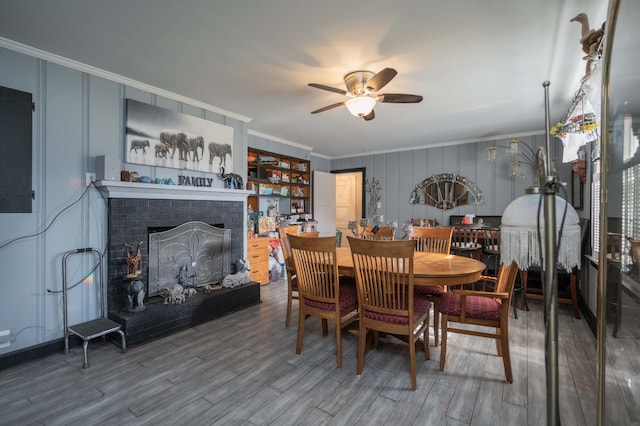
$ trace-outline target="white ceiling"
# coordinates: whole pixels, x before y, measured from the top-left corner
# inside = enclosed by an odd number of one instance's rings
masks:
[[[564,116],[586,70],[580,40],[581,25],[569,20],[582,11],[588,13],[591,27],[599,27],[606,18],[606,0],[396,0],[253,0],[28,0],[0,0],[0,37],[135,80],[250,118],[250,131],[314,148],[312,152],[333,158],[375,152],[508,137],[542,132],[544,125],[544,80],[550,80],[550,107],[552,124]],[[350,71],[363,69],[377,72],[386,67],[396,68],[398,75],[379,92],[419,94],[425,98],[420,104],[377,104],[375,119],[368,122],[353,116],[343,107],[313,115],[309,112],[344,99],[341,95],[306,86],[312,82],[344,89],[343,76]]]

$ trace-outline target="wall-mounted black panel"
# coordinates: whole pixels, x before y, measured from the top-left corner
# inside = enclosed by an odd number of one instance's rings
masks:
[[[32,94],[4,87],[0,87],[0,213],[32,213]]]

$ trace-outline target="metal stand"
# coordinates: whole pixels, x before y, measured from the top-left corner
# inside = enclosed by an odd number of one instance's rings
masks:
[[[551,171],[550,159],[548,156],[544,165],[544,181],[541,182],[544,201],[544,244],[545,248],[544,261],[544,273],[545,281],[544,286],[545,330],[546,377],[547,399],[547,425],[560,425],[559,415],[558,358],[557,289],[556,260],[556,205],[555,200],[557,189],[556,183]],[[545,81],[543,85],[545,93],[545,119],[546,141],[546,154],[550,157],[550,135],[549,108],[549,81]]]
[[[88,351],[88,344],[91,339],[102,336],[104,340],[106,335],[115,332],[119,333],[121,337],[121,352],[125,353],[127,350],[125,333],[121,329],[121,325],[107,318],[105,314],[103,274],[102,261],[102,255],[100,251],[94,248],[82,248],[69,251],[64,254],[62,260],[63,302],[64,338],[64,353],[69,354],[69,335],[73,334],[79,337],[83,340],[83,368],[89,368]],[[96,253],[98,258],[98,271],[99,281],[100,309],[101,317],[96,319],[81,323],[72,326],[68,326],[67,294],[67,277],[66,273],[67,259],[70,255],[89,252]]]

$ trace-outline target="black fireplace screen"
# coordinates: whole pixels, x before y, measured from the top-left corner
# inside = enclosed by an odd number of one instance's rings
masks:
[[[190,221],[166,231],[149,234],[149,296],[161,294],[165,288],[170,288],[177,284],[195,287],[220,283],[224,277],[230,273],[231,240],[231,230],[223,229],[198,221]]]

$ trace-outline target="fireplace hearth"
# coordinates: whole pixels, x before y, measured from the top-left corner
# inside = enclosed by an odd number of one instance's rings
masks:
[[[164,188],[160,185],[100,181],[99,185],[109,198],[107,282],[107,303],[108,317],[122,324],[129,343],[133,344],[156,338],[207,321],[260,302],[260,285],[255,283],[232,289],[216,290],[204,293],[204,285],[219,283],[226,274],[235,272],[231,266],[244,256],[244,230],[246,214],[246,191],[211,188],[196,190],[192,188]],[[128,283],[126,279],[126,258],[125,243],[142,242],[142,274],[138,277],[146,286],[145,310],[139,312],[129,312]],[[184,266],[197,292],[194,296],[188,297],[180,304],[166,304],[162,289],[177,284],[178,269]],[[173,253],[159,254],[155,251],[159,238],[173,246]],[[148,233],[153,228],[172,229],[163,233]],[[222,224],[224,229],[212,227],[207,224]]]

